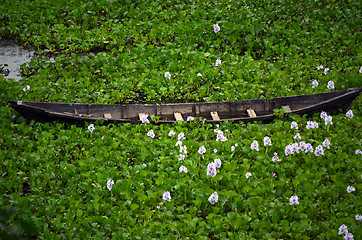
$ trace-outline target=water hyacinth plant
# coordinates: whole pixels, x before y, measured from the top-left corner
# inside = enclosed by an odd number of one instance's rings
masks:
[[[261,4],[256,1],[155,1],[13,0],[0,3],[0,39],[10,39],[32,48],[37,53],[31,61],[21,66],[21,81],[15,81],[0,74],[0,157],[0,219],[0,235],[6,232],[8,239],[352,239],[362,239],[360,230],[361,138],[361,97],[357,98],[345,114],[344,110],[304,116],[279,114],[275,120],[267,124],[226,122],[211,125],[198,119],[167,125],[148,123],[156,117],[149,114],[141,124],[95,122],[71,124],[59,122],[41,123],[26,120],[9,107],[7,100],[69,103],[104,104],[151,104],[230,101],[320,93],[361,86],[361,71],[359,49],[360,3],[355,1],[267,1]],[[341,224],[346,226],[339,236]]]

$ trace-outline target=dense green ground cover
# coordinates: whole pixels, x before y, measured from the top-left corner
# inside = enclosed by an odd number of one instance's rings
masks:
[[[361,97],[351,106],[354,116],[350,119],[343,113],[332,114],[333,124],[326,125],[318,113],[311,119],[295,116],[277,120],[267,125],[256,123],[245,124],[223,123],[218,126],[196,121],[163,126],[118,124],[105,126],[96,122],[94,131],[88,131],[88,125],[68,125],[61,123],[29,123],[7,106],[7,101],[11,99],[58,102],[105,103],[212,101],[264,98],[331,91],[326,84],[333,80],[335,90],[361,86],[361,3],[356,1],[213,1],[200,3],[196,1],[48,1],[44,0],[26,1],[13,0],[0,5],[0,38],[11,37],[25,45],[34,46],[40,55],[22,67],[24,78],[18,83],[0,76],[0,163],[1,174],[0,185],[1,231],[12,232],[35,230],[41,239],[102,239],[106,238],[125,239],[241,239],[344,239],[338,233],[341,225],[345,224],[356,239],[362,238],[361,224],[356,215],[362,215],[361,185],[362,179],[361,154],[356,150],[361,149]],[[303,142],[312,144],[313,152],[302,152],[286,155],[287,145]],[[222,161],[215,177],[207,176],[207,166],[217,158]],[[5,206],[12,206],[18,211],[6,219]],[[307,129],[308,120],[319,122],[319,128]],[[180,132],[186,135],[181,142],[187,149],[176,146]],[[209,198],[216,191],[219,200],[211,205]],[[227,141],[217,141],[217,129],[226,137]],[[56,54],[55,62],[47,62],[46,54]],[[290,205],[291,196],[297,196],[300,204]],[[319,145],[323,146],[324,155],[314,154]],[[254,140],[259,143],[259,151],[250,149]],[[266,135],[271,139],[271,146],[263,146]],[[162,199],[165,192],[170,192],[171,201]],[[115,181],[110,191],[107,187],[107,180]],[[291,128],[292,120],[298,124],[298,129]],[[272,162],[275,152],[281,161]],[[220,25],[220,31],[214,32],[214,24]],[[179,172],[180,166],[186,166],[187,172]],[[319,83],[318,87],[312,88],[313,79]],[[203,145],[206,151],[203,155],[198,152]],[[355,191],[347,192],[348,186],[353,186]],[[221,65],[216,66],[216,59],[221,59]],[[170,79],[165,77],[166,71],[172,75]],[[298,132],[302,139],[294,139]],[[186,155],[179,161],[181,152]],[[174,136],[168,136],[172,129]]]

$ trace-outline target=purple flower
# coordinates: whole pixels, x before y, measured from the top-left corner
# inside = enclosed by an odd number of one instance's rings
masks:
[[[199,155],[200,154],[202,154],[206,153],[206,148],[203,146],[201,146],[198,150]]]
[[[355,189],[353,186],[348,186],[347,188],[347,192],[350,193],[356,190]]]
[[[304,152],[305,152],[307,145],[304,141],[301,141],[299,144],[299,149]]]
[[[291,129],[294,129],[292,128],[297,129],[298,129],[298,125],[297,122],[293,121],[291,124]]]
[[[254,140],[251,145],[251,150],[254,150],[259,151],[258,144],[259,143],[255,140]]]
[[[360,73],[362,73],[362,67],[360,67],[359,72]]]
[[[276,173],[272,172],[271,177],[272,178],[274,178],[276,175]]]
[[[354,238],[352,234],[351,233],[347,233],[344,237],[345,240],[354,240]]]
[[[107,181],[107,187],[109,191],[111,191],[114,184],[114,181],[110,179]]]
[[[209,163],[207,167],[207,175],[212,176],[210,177],[215,177],[217,173],[216,170],[216,168],[215,163],[211,162],[213,163]]]
[[[324,119],[325,121],[325,122],[326,127],[328,124],[333,125],[332,118],[332,116],[328,116]]]
[[[316,122],[311,121],[307,121],[306,129],[307,127],[307,129],[311,129],[318,128],[318,123]]]
[[[225,142],[227,139],[224,135],[222,131],[217,129],[216,129],[213,131],[217,133],[217,136],[216,141],[218,141]]]
[[[326,112],[322,111],[320,115],[320,118],[323,119],[324,119],[328,116]]]
[[[340,235],[344,234],[348,234],[348,229],[346,225],[342,224],[339,229],[339,230],[338,234]]]
[[[188,170],[187,169],[185,166],[181,166],[179,169],[179,172],[183,172],[187,173]]]
[[[353,118],[353,114],[352,110],[350,110],[346,113],[346,117],[351,118]]]
[[[323,142],[323,147],[327,147],[325,148],[330,149],[330,141],[327,139],[326,138]]]
[[[181,140],[185,139],[185,136],[183,132],[180,132],[178,135],[177,140]]]
[[[222,163],[221,164],[221,160],[218,158],[217,157],[214,161],[214,164],[216,168],[220,168]]]
[[[165,72],[164,76],[166,77],[164,78],[170,79],[171,78],[171,74],[169,72]]]
[[[325,68],[324,71],[324,73],[322,74],[327,75],[328,74],[329,68]]]
[[[176,146],[182,146],[182,142],[181,141],[177,141],[175,145]]]
[[[356,155],[361,154],[362,154],[362,151],[359,149],[358,148],[355,152]]]
[[[170,132],[168,134],[169,137],[173,137],[175,134],[176,133],[172,130],[170,130]]]
[[[311,152],[312,154],[313,152],[313,148],[311,144],[309,142],[306,146],[305,153]]]
[[[217,192],[215,192],[211,194],[209,198],[210,199],[208,199],[211,204],[215,204],[218,200],[218,196]]]
[[[88,127],[88,129],[91,133],[92,132],[95,130],[94,124],[90,124]]]
[[[202,74],[200,73],[198,73],[197,76],[202,77]]]
[[[334,82],[333,81],[329,81],[327,85],[327,88],[331,90],[332,89],[334,89]]]
[[[272,161],[275,162],[281,161],[280,160],[278,157],[278,153],[276,152],[274,152],[274,156],[272,157]]]
[[[294,143],[291,145],[293,154],[295,153],[299,153],[299,147],[298,143]]]
[[[186,121],[193,121],[194,119],[194,117],[190,116],[188,116]]]
[[[218,59],[217,58],[215,66],[218,67],[220,64],[221,66],[221,61],[222,60]]]
[[[317,68],[317,70],[319,70],[323,69],[323,65],[319,65]]]
[[[180,153],[182,153],[186,155],[187,153],[187,146],[184,146],[180,145]]]
[[[357,221],[358,221],[362,220],[362,216],[358,214],[355,216],[355,217]]]
[[[264,139],[264,146],[271,146],[271,141],[269,137],[267,136],[265,136]]]
[[[220,28],[218,24],[214,24],[213,28],[214,26],[214,32],[216,33],[220,31]]]
[[[249,172],[246,173],[246,177],[248,180],[249,176],[250,178],[252,174]]]
[[[180,160],[180,161],[185,159],[186,157],[186,155],[184,154],[180,154],[178,159]]]
[[[77,229],[74,227],[73,230],[74,231]]]
[[[150,123],[148,119],[148,115],[146,114],[145,113],[142,117],[141,121],[143,122],[141,123],[146,123],[146,124]]]
[[[316,156],[323,155],[324,155],[324,151],[322,146],[320,145],[318,146],[317,146],[314,153]]]
[[[155,135],[152,129],[147,133],[147,137],[148,136],[152,138],[156,137],[155,136]]]
[[[290,144],[286,146],[285,149],[285,154],[286,156],[291,155],[294,153],[292,149],[292,145]]]
[[[217,153],[217,149],[215,149],[213,151],[215,155]]]
[[[145,167],[147,166],[145,163],[141,164]]]
[[[318,81],[314,80],[313,80],[312,84],[312,88],[317,88],[318,86]]]
[[[235,151],[235,146],[231,146],[231,150],[232,152]]]
[[[296,196],[291,196],[290,199],[290,205],[298,205],[299,204],[298,199],[298,197]]]
[[[169,191],[166,191],[163,195],[163,200],[170,202],[171,200],[171,196]]]
[[[300,134],[298,132],[294,137],[295,140],[300,140],[301,138]]]

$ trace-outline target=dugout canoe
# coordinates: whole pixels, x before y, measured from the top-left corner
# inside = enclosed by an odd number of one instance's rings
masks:
[[[276,98],[272,99],[260,99],[237,101],[215,102],[187,103],[157,104],[89,104],[63,103],[53,103],[37,102],[17,101],[13,100],[9,101],[10,106],[26,118],[38,121],[45,122],[60,120],[67,122],[76,122],[80,121],[93,122],[104,118],[104,123],[118,122],[141,123],[144,115],[149,115],[148,119],[152,122],[159,124],[173,123],[177,121],[186,121],[188,117],[201,118],[210,123],[225,121],[244,121],[242,122],[256,121],[271,122],[275,117],[274,110],[284,108],[287,114],[292,113],[302,115],[306,114],[310,115],[321,111],[332,112],[340,110],[345,111],[359,94],[362,88],[349,88],[351,89],[308,95],[302,95]],[[151,115],[156,116],[157,121],[152,121]]]

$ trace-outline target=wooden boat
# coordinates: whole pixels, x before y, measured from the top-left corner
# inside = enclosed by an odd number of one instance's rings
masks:
[[[328,112],[332,112],[340,109],[345,110],[359,94],[362,88],[351,88],[345,90],[309,95],[293,96],[262,100],[259,99],[251,100],[220,102],[189,103],[171,104],[130,104],[126,105],[114,104],[85,104],[63,103],[28,102],[24,101],[9,101],[10,106],[28,119],[33,119],[37,121],[47,121],[62,120],[68,122],[86,121],[91,122],[103,119],[105,123],[116,122],[120,122],[141,123],[144,118],[148,116],[148,120],[157,124],[172,123],[179,121],[186,121],[188,117],[203,118],[206,122],[239,121],[247,122],[252,121],[260,121],[267,122],[272,121],[275,117],[274,110],[284,108],[287,114],[292,113],[302,115],[306,114],[310,115],[314,113],[323,111]],[[153,121],[150,119],[158,119]],[[155,118],[151,117],[153,114]]]

